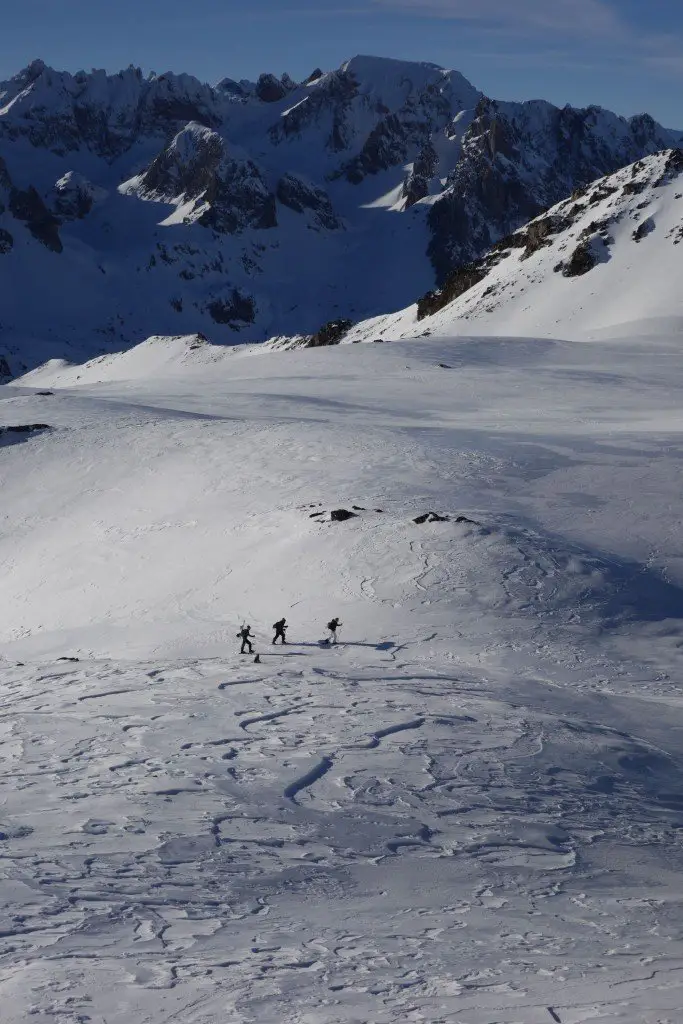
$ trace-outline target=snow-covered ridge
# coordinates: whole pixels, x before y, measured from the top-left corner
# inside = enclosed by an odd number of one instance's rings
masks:
[[[82,364],[72,364],[62,360],[51,360],[21,377],[21,384],[30,387],[71,387],[115,381],[154,379],[161,375],[185,373],[190,367],[204,367],[221,361],[235,354],[236,348],[211,345],[202,334],[170,337],[154,336],[126,351],[99,356]]]
[[[454,265],[479,258],[493,243],[585,183],[675,143],[674,135],[645,116],[628,120],[595,108],[559,110],[546,103],[497,103],[486,98],[459,73],[430,64],[360,56],[331,71],[317,71],[301,84],[265,73],[254,83],[222,81],[215,88],[186,75],[144,75],[132,66],[119,74],[58,72],[38,60],[0,87],[0,275],[4,333],[0,353],[15,374],[53,357],[77,360],[132,345],[149,336],[203,333],[220,344],[315,333],[330,320],[356,321],[401,309],[443,280]],[[32,301],[37,281],[41,281],[41,302]]]
[[[683,330],[683,296],[680,285],[683,262],[683,150],[669,150],[639,161],[580,190],[499,243],[484,257],[453,272],[441,289],[430,293],[403,312],[360,324],[346,336],[345,341],[406,338],[418,335],[497,334],[582,338],[625,329],[623,324],[637,322],[637,330],[669,329],[675,324]]]

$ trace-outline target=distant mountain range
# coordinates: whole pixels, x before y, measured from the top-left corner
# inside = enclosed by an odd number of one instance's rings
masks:
[[[597,107],[559,109],[545,102],[511,103],[489,100],[458,73],[434,65],[358,56],[331,73],[317,70],[303,83],[264,74],[254,83],[225,79],[212,88],[187,75],[144,75],[133,67],[118,74],[57,72],[38,60],[0,87],[0,374],[17,373],[54,356],[75,360],[131,346],[149,335],[204,333],[220,344],[315,332],[327,321],[342,318],[356,322],[402,309],[447,282],[454,268],[477,261],[498,242],[576,190],[639,160],[683,143],[683,134],[663,128],[647,115],[625,119]]]

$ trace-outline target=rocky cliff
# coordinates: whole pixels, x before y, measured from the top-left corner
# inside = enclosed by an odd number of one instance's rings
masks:
[[[132,344],[149,334],[203,331],[220,343],[318,331],[322,324],[342,318],[354,320],[402,307],[446,279],[453,267],[478,259],[495,242],[576,189],[639,158],[676,144],[680,139],[645,115],[627,120],[597,108],[559,110],[544,102],[516,104],[488,100],[458,73],[435,66],[359,56],[330,73],[317,70],[303,83],[266,73],[253,83],[225,78],[214,88],[186,75],[144,75],[134,67],[116,74],[58,72],[37,61],[0,86],[0,297],[3,315],[0,353],[16,371],[50,356],[82,357]]]

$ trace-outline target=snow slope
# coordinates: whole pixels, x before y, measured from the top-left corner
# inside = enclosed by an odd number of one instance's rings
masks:
[[[644,115],[626,120],[599,108],[559,109],[545,103],[501,104],[487,99],[458,73],[429,64],[360,56],[303,84],[263,75],[256,83],[221,82],[214,89],[187,75],[144,75],[133,67],[112,76],[100,71],[70,75],[35,62],[0,87],[0,303],[3,309],[0,354],[15,375],[55,357],[78,361],[136,344],[148,336],[204,333],[220,345],[314,332],[332,318],[360,319],[402,309],[431,287],[456,263],[479,257],[497,240],[579,186],[676,142],[681,138]]]
[[[0,425],[42,427],[0,434],[0,476],[3,494],[1,655],[0,994],[6,1023],[319,1024],[410,1021],[515,1024],[674,1024],[683,1000],[681,893],[683,563],[681,559],[681,360],[675,339],[610,339],[587,345],[544,339],[438,339],[281,352],[211,346],[194,337],[159,338],[80,368],[53,363],[0,391]],[[256,630],[260,664],[237,655],[236,630],[245,619]],[[285,613],[290,623],[288,648],[271,648],[269,625]],[[318,643],[331,614],[344,621],[338,648]],[[356,505],[357,518],[330,523],[330,510]],[[430,510],[449,520],[415,523]]]
[[[527,337],[559,337],[581,340],[629,333],[670,335],[683,330],[683,294],[680,287],[683,257],[683,150],[670,150],[642,160],[579,191],[497,245],[485,258],[451,278],[459,295],[429,315],[416,304],[399,313],[361,323],[345,337],[345,341],[408,338],[418,335],[501,335]],[[469,277],[462,289],[459,282],[469,273]]]

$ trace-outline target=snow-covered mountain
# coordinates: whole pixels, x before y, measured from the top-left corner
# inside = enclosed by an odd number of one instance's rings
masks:
[[[457,73],[432,65],[357,56],[332,73],[316,70],[304,84],[266,74],[253,83],[225,79],[213,88],[187,75],[144,75],[133,67],[118,74],[58,72],[37,61],[0,87],[0,354],[13,372],[53,356],[79,358],[131,345],[152,334],[204,332],[220,344],[313,331],[334,318],[361,319],[402,308],[445,278],[453,265],[478,258],[499,239],[578,187],[680,140],[646,115],[626,120],[598,108],[559,110],[546,103],[494,103]]]
[[[499,241],[483,258],[454,269],[440,289],[434,290],[400,313],[372,319],[347,332],[345,342],[379,339],[387,340],[418,335],[506,335],[536,337],[588,338],[622,333],[627,322],[630,330],[651,332],[683,329],[683,295],[680,284],[683,265],[683,150],[674,149],[644,159],[577,191],[523,228]]]

